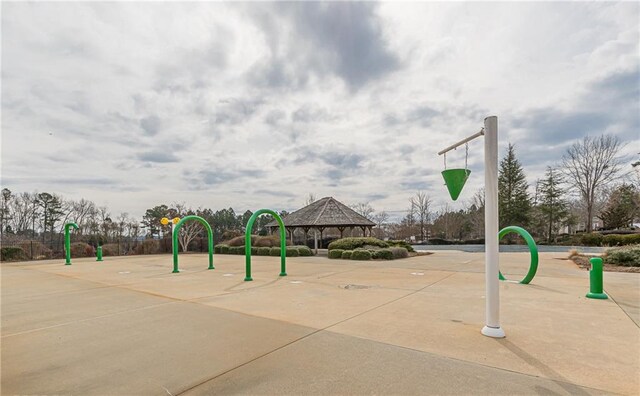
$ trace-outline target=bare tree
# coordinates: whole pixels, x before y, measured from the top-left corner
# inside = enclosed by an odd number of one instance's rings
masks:
[[[468,203],[466,208],[469,221],[471,228],[472,235],[476,238],[481,238],[484,234],[484,216],[485,196],[485,192],[483,187],[475,193]]]
[[[316,201],[316,195],[313,193],[309,193],[305,201],[305,206],[307,206]]]
[[[415,196],[410,198],[410,202],[413,213],[417,216],[417,220],[419,225],[421,240],[422,241],[426,240],[425,239],[427,227],[431,215],[430,210],[431,204],[431,200],[424,191],[418,191]]]
[[[591,233],[596,197],[599,189],[613,181],[619,176],[622,161],[619,155],[622,145],[618,137],[609,135],[602,135],[598,137],[586,136],[583,140],[575,143],[568,149],[562,160],[562,168],[568,176],[568,182],[577,189],[586,206],[586,231]]]
[[[183,252],[187,252],[190,242],[196,238],[204,229],[202,225],[199,221],[188,221],[183,223],[179,231],[178,237],[178,241]],[[193,215],[196,213],[191,208],[187,208],[185,203],[174,203],[173,208],[175,212],[178,217],[183,217],[189,215]]]
[[[377,226],[378,233],[381,238],[384,238],[384,231],[382,227],[388,220],[389,218],[388,212],[382,211],[373,216],[375,222]]]
[[[12,198],[12,193],[8,188],[3,188],[0,197],[1,202],[0,213],[0,240],[1,242],[3,232],[7,230],[7,223],[11,218],[10,205],[9,205]]]
[[[368,202],[363,202],[365,203],[358,203],[351,206],[352,209],[361,215],[369,220],[372,220],[375,211]]]

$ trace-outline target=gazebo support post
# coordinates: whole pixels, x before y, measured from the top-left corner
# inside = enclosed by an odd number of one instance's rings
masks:
[[[345,227],[337,227],[340,232],[340,237],[342,240],[343,236],[343,233],[345,229]]]
[[[318,233],[317,229],[314,229],[314,245],[315,253],[317,256],[318,250]]]
[[[320,235],[320,246],[321,250],[323,247],[323,243],[322,245],[323,239],[323,235],[324,227],[319,227]]]

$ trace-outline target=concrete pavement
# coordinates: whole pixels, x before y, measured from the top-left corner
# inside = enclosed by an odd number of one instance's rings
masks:
[[[388,262],[353,262],[316,257],[288,259],[287,277],[278,277],[279,258],[254,256],[253,282],[244,282],[244,256],[215,256],[216,270],[208,271],[206,255],[180,255],[181,274],[171,274],[171,256],[108,257],[100,264],[91,259],[74,259],[72,266],[64,266],[62,260],[24,263],[2,263],[1,394],[313,394],[462,394],[640,394],[640,330],[638,326],[640,274],[605,274],[605,289],[611,300],[587,300],[588,274],[557,253],[541,254],[539,273],[530,286],[501,282],[501,319],[508,338],[499,341],[480,335],[484,317],[483,254],[440,251],[432,255]],[[528,254],[502,253],[501,267],[506,277],[516,280],[527,272]]]

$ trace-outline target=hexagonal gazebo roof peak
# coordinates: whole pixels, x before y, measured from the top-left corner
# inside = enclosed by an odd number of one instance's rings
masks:
[[[340,227],[374,227],[376,224],[342,203],[332,197],[325,197],[287,215],[283,220],[285,227],[317,228]],[[278,227],[277,222],[275,220],[266,225],[268,227]]]

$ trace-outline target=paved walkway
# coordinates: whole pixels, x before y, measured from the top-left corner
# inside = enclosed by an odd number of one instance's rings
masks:
[[[216,270],[208,271],[206,255],[180,256],[181,274],[171,274],[171,256],[108,257],[100,264],[91,259],[75,259],[70,267],[60,261],[16,263],[2,263],[1,340],[1,394],[160,394],[640,394],[640,274],[605,273],[605,288],[612,298],[604,301],[585,299],[589,275],[556,253],[541,254],[540,271],[530,286],[501,282],[501,319],[508,338],[497,340],[480,335],[484,317],[483,254],[440,251],[433,255],[389,262],[353,262],[316,257],[288,259],[288,277],[278,277],[279,258],[254,257],[253,282],[244,282],[244,256],[215,256]],[[501,267],[508,278],[518,279],[527,271],[528,254],[503,253]]]

